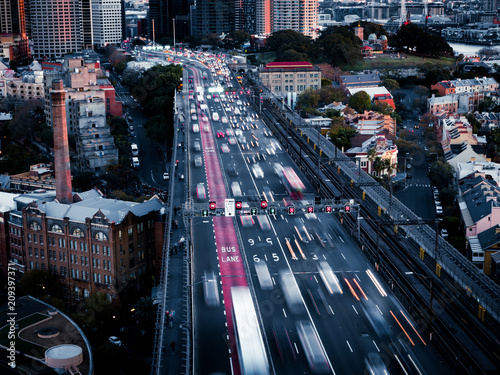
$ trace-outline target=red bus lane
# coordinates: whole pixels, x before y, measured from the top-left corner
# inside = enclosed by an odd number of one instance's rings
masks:
[[[230,345],[233,369],[233,373],[237,375],[241,374],[238,359],[232,316],[232,310],[231,287],[236,286],[248,286],[232,218],[221,216],[214,216],[213,221],[216,242],[221,275],[222,286]],[[217,208],[224,207],[224,201],[227,197],[223,178],[210,123],[202,120],[200,115],[199,117],[200,129],[203,147],[209,196],[211,201],[216,201]],[[198,78],[194,81],[198,82]]]

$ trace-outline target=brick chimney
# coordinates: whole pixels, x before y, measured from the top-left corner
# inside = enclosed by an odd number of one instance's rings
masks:
[[[56,198],[59,202],[68,204],[72,203],[72,191],[70,165],[68,139],[67,125],[65,101],[65,91],[63,85],[63,81],[59,79],[52,82],[52,89],[50,92],[52,104],[53,133],[54,135],[54,169],[56,185]]]

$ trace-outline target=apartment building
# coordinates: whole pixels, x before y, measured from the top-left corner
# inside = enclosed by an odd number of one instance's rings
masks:
[[[386,130],[388,134],[390,134],[395,137],[396,135],[396,121],[389,115],[385,115],[377,112],[371,111],[366,111],[362,114],[349,115],[344,116],[346,123],[348,124],[357,130],[359,134],[367,134],[374,135]]]
[[[389,135],[387,136],[380,133],[375,135],[357,135],[351,139],[353,147],[345,152],[347,156],[355,158],[360,168],[369,174],[375,176],[380,177],[384,175],[390,174],[390,177],[394,177],[397,172],[397,160],[398,150],[395,142],[395,138]],[[376,168],[375,161],[377,158],[389,160],[389,164],[392,168],[379,171]]]
[[[76,147],[78,159],[75,165],[81,171],[90,171],[97,174],[104,173],[107,165],[118,163],[118,150],[110,133],[110,129],[106,122],[106,113],[112,109],[118,111],[117,106],[121,107],[121,103],[115,101],[115,92],[107,80],[97,79],[99,68],[98,63],[86,62],[78,57],[73,59],[66,59],[62,65],[44,73],[44,83],[46,88],[50,88],[54,80],[62,79],[65,85],[66,121],[69,135],[74,135],[77,141]],[[50,90],[46,89],[44,99],[46,120],[48,124],[52,126],[52,102]],[[121,116],[121,108],[119,112]]]
[[[290,92],[295,92],[299,94],[308,89],[318,90],[321,86],[321,69],[307,62],[272,62],[267,64],[265,68],[259,70],[259,77],[263,85],[276,95],[283,96]]]
[[[149,288],[155,271],[155,260],[161,253],[162,242],[157,240],[156,231],[162,231],[159,212],[162,206],[161,201],[155,197],[142,203],[119,201],[105,198],[95,189],[86,192],[75,194],[73,199],[74,203],[63,204],[55,200],[55,192],[39,191],[7,198],[14,201],[15,207],[9,211],[6,226],[6,241],[9,260],[16,266],[18,278],[30,270],[47,270],[59,277],[64,286],[65,296],[70,303],[77,303],[95,292],[101,292],[107,295],[109,301],[119,303],[121,293]]]

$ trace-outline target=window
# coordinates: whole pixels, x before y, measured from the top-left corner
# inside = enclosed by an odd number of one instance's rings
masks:
[[[29,234],[28,232],[27,237],[28,242],[32,242],[32,237],[30,233]]]
[[[78,227],[77,227],[73,229],[72,234],[74,236],[84,237],[84,233],[82,229]]]
[[[101,241],[107,241],[107,235],[100,231],[98,232],[96,232],[94,236],[95,239]]]
[[[53,224],[50,228],[49,230],[52,232],[59,233],[63,233],[63,231],[60,225],[56,224]]]

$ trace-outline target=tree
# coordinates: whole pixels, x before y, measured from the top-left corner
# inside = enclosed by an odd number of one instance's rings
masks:
[[[156,305],[154,305],[153,300],[148,296],[142,297],[135,303],[134,308],[135,310],[133,316],[138,320],[145,323],[146,327],[149,327],[153,322],[156,316]]]
[[[422,154],[422,152],[420,146],[416,143],[403,139],[400,138],[395,141],[396,145],[398,149],[398,155],[407,155],[412,157],[416,157],[416,155]]]
[[[364,91],[359,91],[351,96],[349,99],[349,106],[359,113],[363,113],[366,109],[367,110],[371,108],[371,100],[369,95]]]
[[[343,35],[342,33],[332,33],[320,38],[319,37],[315,44],[319,46],[323,53],[324,58],[334,67],[339,67],[349,63],[350,64],[362,59],[361,49],[361,41],[353,34],[350,36]]]
[[[416,24],[410,23],[408,24],[403,24],[394,36],[391,44],[397,48],[403,49],[409,52],[415,52],[428,55],[432,57],[453,56],[453,50],[445,40],[441,36],[427,33],[420,27]]]
[[[383,86],[390,92],[394,91],[392,90],[397,90],[400,88],[399,84],[396,80],[392,79],[384,79],[382,83],[382,87]]]
[[[482,124],[478,121],[473,113],[469,112],[470,113],[467,113],[466,117],[469,122],[469,123],[473,128],[473,133],[476,134],[477,134],[479,130],[482,126]]]
[[[381,113],[385,115],[391,115],[393,112],[393,107],[389,104],[385,102],[379,102],[377,103],[372,105],[371,110]]]
[[[236,30],[238,31],[233,31],[226,35],[224,39],[222,41],[226,49],[237,49],[241,48],[243,44],[251,39],[250,34],[244,31],[242,31]]]
[[[479,103],[478,107],[478,111],[481,112],[490,112],[495,108],[496,104],[491,97],[485,97],[483,101]]]
[[[40,298],[44,296],[50,295],[54,297],[62,297],[62,285],[59,281],[58,277],[48,271],[44,270],[35,270],[37,269],[28,271],[24,274],[20,280],[20,286],[22,293],[31,295],[35,297]]]
[[[369,35],[371,34],[375,34],[380,38],[382,35],[389,36],[387,32],[383,26],[379,24],[371,22],[365,21],[357,21],[350,24],[351,31],[352,30],[359,25],[364,28],[363,29],[363,36],[364,40],[367,40]]]
[[[348,127],[344,125],[338,126],[340,125],[334,125],[329,132],[328,135],[332,143],[338,148],[342,150],[346,150],[351,148],[352,146],[349,140],[358,133],[355,129]]]
[[[36,117],[37,110],[43,108],[42,102],[38,100],[28,100],[17,108],[12,119],[9,124],[9,128],[12,138],[23,143],[31,143],[35,136],[41,123],[41,119]]]
[[[302,33],[287,29],[274,32],[272,34],[268,39],[267,37],[266,46],[270,51],[278,51],[282,46],[287,45],[295,46],[311,44],[311,38],[303,35]]]
[[[452,168],[450,164],[441,162],[442,161],[437,161],[431,165],[429,176],[431,183],[439,189],[447,188],[453,181],[453,174]]]
[[[111,318],[113,311],[113,305],[108,299],[107,295],[105,293],[97,292],[90,295],[85,301],[85,306],[88,311],[93,311],[96,317],[100,319],[107,319]]]

